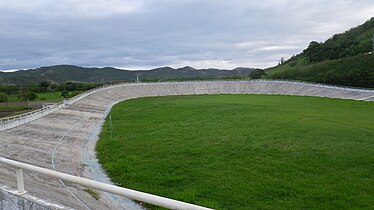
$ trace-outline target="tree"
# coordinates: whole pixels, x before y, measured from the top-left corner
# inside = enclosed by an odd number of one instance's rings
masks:
[[[249,77],[252,79],[259,79],[264,76],[266,76],[266,73],[263,71],[265,70],[257,69],[253,71],[249,74]]]
[[[32,101],[36,99],[38,98],[36,97],[38,97],[36,93],[28,91],[27,89],[26,91],[20,92],[19,96],[18,94],[18,99],[22,100],[23,101]]]
[[[47,88],[51,86],[51,82],[47,80],[46,80],[39,82],[39,84],[40,88],[41,87],[44,92],[45,92],[49,89]]]
[[[71,82],[67,82],[66,85],[66,90],[69,91],[73,91],[77,90],[77,85],[76,84]]]
[[[68,98],[69,96],[69,92],[66,90],[65,90],[61,92],[61,96],[65,98]]]
[[[0,102],[7,102],[8,101],[8,97],[6,93],[0,92]]]
[[[37,99],[37,97],[38,97],[36,93],[32,92],[29,92],[27,95],[28,100],[31,101],[35,101],[33,100]]]

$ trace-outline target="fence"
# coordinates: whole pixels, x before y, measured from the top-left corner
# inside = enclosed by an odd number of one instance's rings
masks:
[[[44,116],[57,110],[65,106],[65,102],[61,102],[59,103],[58,103],[53,106],[49,106],[39,109],[29,112],[22,114],[0,119],[0,131],[16,127],[16,126],[21,125],[27,123]]]
[[[372,88],[368,88],[354,87],[338,85],[327,84],[312,82],[301,81],[291,80],[273,80],[259,79],[255,79],[257,80],[252,80],[250,81],[258,82],[262,82],[281,83],[296,84],[312,86],[317,87],[322,87],[332,89],[343,90],[348,91],[352,91],[365,92],[374,93],[374,89]]]
[[[96,189],[122,196],[135,200],[154,205],[161,207],[170,209],[201,210],[211,210],[208,208],[175,200],[138,191],[133,190],[99,182],[63,173],[39,167],[8,159],[0,157],[0,163],[6,164],[16,168],[17,190],[18,194],[21,195],[26,193],[24,183],[23,170],[25,170],[55,178],[65,181]]]

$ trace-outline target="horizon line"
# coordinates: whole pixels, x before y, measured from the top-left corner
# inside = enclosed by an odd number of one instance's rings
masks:
[[[223,69],[214,67],[202,68],[197,68],[188,65],[179,67],[165,66],[152,67],[148,67],[148,69],[139,69],[141,68],[135,69],[127,68],[123,67],[107,66],[82,66],[71,64],[55,64],[57,65],[43,66],[33,68],[13,69],[0,69],[0,72],[9,73],[20,71],[36,70],[36,69],[53,67],[60,66],[71,66],[83,68],[97,68],[101,69],[106,68],[112,68],[120,70],[129,71],[148,71],[163,68],[171,68],[176,70],[188,67],[192,68],[196,70],[216,69],[217,70],[229,71],[234,70],[238,68],[257,69],[261,69],[263,70],[267,68],[247,67],[239,66],[234,68],[228,69]],[[269,68],[271,67],[266,67]]]

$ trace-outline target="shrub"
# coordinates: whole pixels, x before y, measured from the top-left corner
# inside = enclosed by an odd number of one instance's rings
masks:
[[[0,102],[7,102],[8,100],[8,95],[5,93],[0,92]]]

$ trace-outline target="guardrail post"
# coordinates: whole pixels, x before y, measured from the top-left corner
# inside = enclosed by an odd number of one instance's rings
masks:
[[[25,194],[26,192],[24,188],[23,170],[20,168],[16,168],[16,172],[17,184],[17,190],[18,190],[17,194],[20,195]]]

